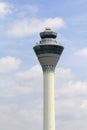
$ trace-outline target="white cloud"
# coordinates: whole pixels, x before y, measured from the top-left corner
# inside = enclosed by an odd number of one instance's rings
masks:
[[[77,50],[77,53],[76,51],[75,55],[85,57],[87,57],[87,48],[85,48]]]
[[[87,100],[86,99],[84,100],[83,101],[81,105],[81,107],[85,110],[87,110]]]
[[[21,107],[19,110],[19,106],[16,105],[18,104],[10,104],[4,105],[0,105],[0,120],[1,124],[0,125],[0,129],[4,128],[2,129],[4,130],[9,129],[9,130],[13,129],[13,130],[17,129],[15,130],[25,130],[25,129],[27,130],[32,128],[32,130],[34,130],[36,126],[36,129],[39,129],[42,125],[42,109],[40,107],[40,103],[39,101],[36,105],[37,105],[36,107],[34,102],[33,103],[34,105],[33,106],[35,107],[31,108],[25,108],[25,105],[23,109],[21,105]]]
[[[0,90],[0,95],[1,96],[5,98],[9,97],[12,101],[12,103],[17,102],[16,107],[17,107],[14,111],[14,108],[12,107],[6,107],[6,111],[4,107],[5,105],[0,107],[0,109],[1,113],[3,108],[3,113],[0,119],[1,121],[1,118],[6,121],[9,122],[5,119],[11,120],[11,125],[14,126],[14,130],[15,128],[15,124],[17,124],[16,127],[17,125],[16,130],[21,129],[21,122],[22,124],[22,129],[24,130],[26,127],[26,130],[30,128],[31,126],[32,130],[37,126],[41,128],[42,124],[42,111],[43,113],[42,104],[42,98],[40,97],[40,93],[42,96],[42,92],[40,90],[44,86],[40,85],[43,84],[42,77],[41,67],[37,65],[36,65],[31,68],[27,70],[18,72],[16,73],[16,77],[12,80],[15,82],[11,83],[10,84],[10,80],[12,82],[13,81],[9,79],[9,84],[6,83],[8,82],[5,82],[5,85],[6,87],[2,87]],[[87,82],[82,81],[78,81],[74,80],[74,76],[71,70],[67,68],[57,68],[56,71],[56,77],[55,81],[56,85],[55,92],[56,90],[56,121],[60,122],[57,128],[60,126],[62,130],[61,124],[66,124],[66,122],[70,124],[72,121],[77,120],[87,120],[87,99],[86,101],[87,93]],[[8,129],[10,124],[5,122],[5,123]],[[4,112],[5,110],[7,114],[5,116]],[[15,116],[10,114],[14,113],[15,112]],[[2,128],[4,128],[3,122],[2,124]],[[4,77],[4,81],[6,81],[7,80]],[[1,91],[2,88],[3,88],[3,91]],[[39,94],[37,92],[38,90]],[[25,100],[28,99],[30,100]],[[75,128],[77,127],[76,125]],[[1,94],[2,92],[2,96]],[[18,95],[18,99],[17,97]],[[20,100],[20,104],[19,102]],[[40,122],[40,126],[39,124]]]
[[[30,79],[32,78],[34,80],[36,77],[37,79],[37,74],[38,74],[38,78],[43,77],[41,76],[42,72],[40,65],[36,65],[31,68],[27,70],[20,72],[17,73],[17,76],[22,79],[27,79],[25,80]]]
[[[24,71],[13,73],[16,74],[14,78],[10,77],[9,77],[9,73],[8,73],[8,74],[5,78],[4,76],[4,80],[2,77],[2,80],[0,82],[1,82],[0,93],[0,97],[4,97],[13,98],[17,96],[18,95],[28,95],[36,93],[41,92],[41,89],[40,89],[42,85],[41,82],[42,84],[42,78],[41,67],[37,65],[29,69]],[[5,69],[3,73],[6,73]],[[8,71],[8,69],[7,67],[7,73]],[[9,71],[10,72],[11,71],[13,70],[10,70]],[[12,69],[14,69],[13,67]],[[38,77],[37,75],[38,73]],[[8,76],[9,78],[7,78]]]
[[[67,121],[72,120],[70,121],[75,120],[79,120],[83,119],[84,120],[86,119],[87,121],[87,99],[86,101],[87,97],[87,80],[86,82],[82,81],[71,81],[72,79],[67,80],[69,81],[65,81],[61,79],[62,80],[60,84],[57,83],[59,87],[56,88],[56,113],[57,119],[63,121],[64,123],[67,119]]]
[[[14,87],[14,90],[13,91],[15,92],[15,96],[17,94],[27,94],[32,93],[33,90],[32,87],[28,86],[18,86]]]
[[[8,85],[5,87],[3,87],[5,88],[0,91],[0,97],[9,98],[13,98],[17,96],[18,95],[25,95],[33,93],[33,88],[30,86],[20,86],[22,85],[18,86],[18,84],[14,83],[13,85],[12,83],[12,87],[10,83],[8,87]],[[10,81],[9,80],[9,82],[10,82]],[[16,82],[16,81],[15,80],[15,82]]]
[[[21,37],[31,35],[37,33],[38,33],[43,29],[47,27],[54,28],[52,29],[57,28],[63,28],[65,25],[65,23],[63,19],[58,17],[54,18],[42,19],[33,18],[29,19],[25,19],[17,21],[10,26],[7,32],[8,35],[10,36],[17,37]]]
[[[6,2],[0,2],[0,16],[4,16],[12,12],[12,5]]]
[[[0,59],[0,73],[6,73],[11,72],[18,69],[20,64],[21,64],[21,60],[10,56],[7,56]]]
[[[31,110],[31,109],[23,109],[23,110],[20,110],[20,113],[19,113],[20,115],[24,120],[28,120],[29,121],[31,117],[31,121],[36,122],[36,121],[39,122],[42,117],[41,116],[42,115],[42,108],[41,109],[40,108],[37,108],[37,106],[35,107],[36,109],[33,109]],[[38,104],[38,106],[40,106],[40,104]],[[32,118],[32,117],[34,117]],[[40,102],[39,102],[40,103]],[[37,105],[37,104],[36,105]],[[41,122],[42,122],[42,121]]]
[[[19,92],[21,89],[22,93],[22,94],[27,93],[25,94],[32,93],[42,93],[42,71],[40,66],[38,65],[36,65],[34,66],[33,67],[29,69],[24,71],[20,71],[16,73],[17,79],[17,81],[15,81],[19,84],[17,85],[20,86]],[[21,86],[28,89],[25,89],[27,90],[22,91],[21,88]],[[17,89],[18,91],[18,86]]]
[[[80,120],[71,120],[73,121],[69,120],[68,121],[66,120],[67,121],[62,121],[58,120],[57,122],[59,122],[55,125],[57,125],[57,129],[62,130],[66,129],[69,130],[84,130],[82,129],[86,130],[87,128],[87,120],[82,120],[84,119]]]
[[[67,68],[66,69],[64,68],[57,68],[56,71],[56,79],[63,79],[61,80],[66,79],[64,80],[68,79],[68,80],[73,78],[73,74],[71,70]]]

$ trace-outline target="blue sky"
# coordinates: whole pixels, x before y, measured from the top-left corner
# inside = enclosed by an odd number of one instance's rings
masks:
[[[53,1],[41,0],[9,0],[4,1],[4,0],[0,1],[0,129],[7,130],[26,130],[33,129],[31,130],[38,129],[36,130],[43,129],[42,125],[43,117],[42,119],[43,107],[43,80],[42,71],[36,56],[33,50],[33,46],[40,41],[39,33],[47,27],[51,28],[58,33],[57,41],[61,43],[65,48],[63,53],[57,66],[55,74],[55,87],[56,117],[56,129],[65,130],[63,129],[70,130],[78,130],[76,129],[83,130],[87,130],[87,70],[87,10],[87,0],[72,0],[74,1],[68,0],[64,1],[64,0],[59,1],[57,0]]]

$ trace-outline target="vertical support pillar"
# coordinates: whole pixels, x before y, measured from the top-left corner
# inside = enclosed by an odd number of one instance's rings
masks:
[[[54,71],[46,71],[46,69],[43,73],[44,79],[44,94],[43,92],[44,98],[44,102],[42,103],[44,103],[43,107],[44,105],[43,116],[44,116],[43,120],[44,118],[43,122],[43,126],[44,126],[43,130],[55,130],[55,107],[54,103],[55,105],[54,100],[55,102],[54,97],[55,99],[54,94]]]

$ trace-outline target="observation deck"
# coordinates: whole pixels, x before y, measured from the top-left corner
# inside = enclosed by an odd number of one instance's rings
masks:
[[[57,33],[52,31],[51,29],[47,28],[46,27],[45,31],[40,33],[41,41],[38,43],[40,44],[38,44],[33,48],[36,54],[41,65],[44,71],[44,68],[47,68],[47,66],[51,66],[49,68],[51,67],[52,70],[52,65],[55,70],[55,67],[61,55],[64,48],[63,46],[62,46],[56,41]]]

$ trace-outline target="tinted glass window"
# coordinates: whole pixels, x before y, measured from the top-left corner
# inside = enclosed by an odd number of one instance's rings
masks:
[[[63,47],[58,45],[37,45],[39,46],[35,46],[34,49],[36,53],[37,54],[41,54],[50,53],[61,54],[63,50]]]

